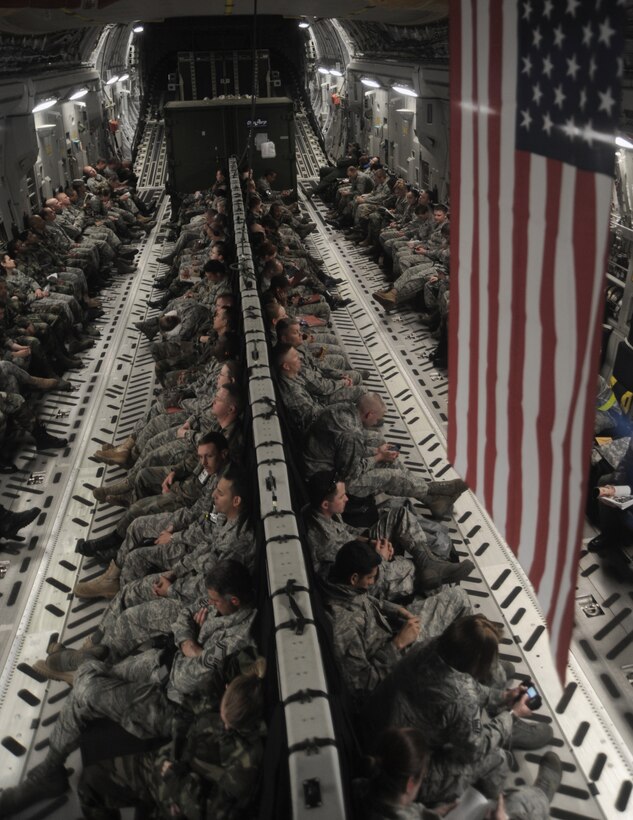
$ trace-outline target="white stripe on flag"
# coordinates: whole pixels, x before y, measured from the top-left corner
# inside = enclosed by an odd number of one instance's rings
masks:
[[[470,351],[470,316],[469,312],[470,258],[473,240],[474,179],[473,134],[473,89],[472,85],[473,35],[472,15],[470,2],[462,2],[462,78],[462,98],[460,104],[460,114],[462,129],[460,164],[460,201],[457,206],[459,225],[459,291],[461,304],[457,335],[458,352],[456,382],[455,420],[457,456],[455,466],[459,474],[464,476],[467,471],[468,408],[478,397],[469,396],[469,354],[478,356],[478,351]]]
[[[511,334],[512,319],[511,312],[513,257],[512,237],[513,233],[513,205],[515,178],[514,158],[515,154],[516,81],[517,57],[515,44],[517,19],[515,3],[503,3],[502,101],[501,122],[499,227],[499,296],[500,300],[498,325],[497,382],[495,390],[496,416],[496,445],[497,459],[494,476],[492,516],[499,530],[504,534],[506,526],[509,466],[508,461],[508,385],[512,345]]]
[[[488,150],[488,125],[490,117],[489,94],[489,54],[490,10],[488,0],[481,0],[477,5],[477,53],[485,58],[477,60],[477,90],[478,106],[476,114],[478,122],[478,155],[475,160],[479,167],[478,188],[475,192],[475,207],[479,216],[479,313],[478,368],[477,463],[471,466],[476,469],[475,485],[480,496],[483,497],[485,460],[488,452],[486,445],[486,425],[488,409],[486,379],[488,371],[486,361],[488,353],[489,301],[489,243],[487,238],[488,214],[489,167]]]
[[[572,566],[577,564],[578,543],[576,542],[577,534],[577,523],[581,514],[581,508],[584,504],[583,481],[587,468],[584,458],[584,440],[582,402],[578,402],[576,416],[574,423],[574,439],[575,445],[572,449],[570,489],[570,522],[568,543],[560,590],[555,600],[556,606],[552,619],[550,631],[553,649],[556,654],[562,619],[565,613],[565,605],[571,589],[576,579],[571,574]],[[594,274],[589,329],[579,328],[581,333],[591,332],[595,326],[601,306],[604,281],[604,263],[608,232],[605,223],[605,216],[609,211],[613,187],[611,179],[603,175],[596,175],[594,179],[595,195],[595,215],[596,249],[594,263]],[[577,387],[577,396],[589,396],[595,379],[592,357],[588,355],[584,357],[581,382]]]
[[[517,546],[517,555],[522,566],[528,571],[532,564],[536,546],[536,531],[539,520],[538,497],[539,457],[539,442],[537,424],[541,403],[554,401],[554,396],[542,396],[540,389],[542,342],[540,306],[545,235],[545,206],[549,196],[547,181],[547,159],[533,154],[530,161],[529,197],[525,207],[529,208],[528,229],[528,257],[526,271],[526,336],[522,396],[524,423],[521,450],[521,466],[523,493],[520,541]]]
[[[556,244],[554,276],[554,289],[556,333],[556,346],[552,351],[556,390],[556,410],[551,437],[552,461],[550,492],[550,510],[548,535],[546,547],[545,570],[539,587],[536,591],[542,608],[547,611],[554,597],[555,571],[559,552],[563,547],[559,539],[562,504],[569,491],[570,476],[563,462],[563,445],[568,421],[575,399],[574,371],[570,363],[575,363],[577,343],[576,302],[577,298],[573,250],[574,212],[573,206],[577,170],[573,167],[563,163],[558,214],[559,220]],[[529,566],[524,565],[529,572]]]

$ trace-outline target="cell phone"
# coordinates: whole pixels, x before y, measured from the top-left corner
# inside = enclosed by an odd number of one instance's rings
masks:
[[[394,451],[400,451],[401,447],[401,445],[399,444],[390,444],[389,447],[390,450]]]
[[[145,538],[141,541],[141,546],[154,546],[155,544],[155,538],[149,537]]]
[[[533,684],[529,682],[526,694],[527,694],[528,698],[526,702],[527,706],[533,711],[539,709],[542,705],[542,699],[539,692]]]

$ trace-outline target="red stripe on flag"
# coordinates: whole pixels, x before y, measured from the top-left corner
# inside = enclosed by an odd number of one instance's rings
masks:
[[[590,376],[588,388],[596,390],[593,374],[598,372],[598,359],[600,325],[600,313],[591,313],[591,298],[596,274],[595,265],[597,239],[596,234],[596,218],[595,175],[585,171],[576,171],[572,247],[576,288],[576,325],[577,343],[574,367],[574,386],[581,388],[583,363],[590,356]],[[587,402],[581,431],[582,441],[572,441],[573,407],[570,411],[564,442],[564,465],[561,516],[559,534],[561,545],[568,542],[571,527],[576,536],[569,548],[578,554],[580,529],[584,515],[584,505],[580,503],[577,520],[570,520],[569,496],[577,485],[581,483],[582,498],[586,497],[587,476],[585,471],[582,479],[571,471],[571,449],[581,447],[583,465],[589,465],[591,437],[589,420],[593,420],[594,408],[591,402]],[[559,653],[557,664],[560,675],[564,674],[573,620],[566,612],[563,621],[568,632],[558,631]],[[575,587],[578,561],[574,559],[571,563],[572,581],[567,601],[563,602],[555,595],[547,614],[548,623],[552,623],[556,610],[563,604],[572,610],[571,599]],[[560,588],[566,555],[564,550],[559,550],[555,570],[555,590]]]
[[[487,509],[493,509],[494,480],[497,455],[497,430],[496,395],[499,315],[500,247],[500,233],[499,224],[501,136],[501,101],[503,5],[502,0],[492,0],[490,7],[490,43],[495,45],[490,48],[489,73],[489,106],[492,111],[488,123],[488,199],[490,204],[488,211],[488,240],[489,254],[488,277],[488,344],[486,354],[486,381],[487,407],[483,488],[483,495]]]
[[[537,592],[545,569],[546,561],[546,548],[550,523],[552,464],[553,455],[551,437],[556,413],[555,400],[555,375],[552,363],[557,341],[554,283],[556,252],[556,240],[558,235],[562,173],[562,164],[556,161],[546,160],[547,189],[543,193],[545,200],[545,233],[543,249],[541,289],[540,293],[541,351],[539,392],[540,396],[539,411],[536,422],[538,442],[538,452],[537,525],[535,535],[535,553],[531,567],[525,567]]]
[[[510,305],[511,319],[511,338],[507,341],[512,347],[512,358],[508,382],[506,414],[508,419],[508,490],[505,538],[515,552],[519,542],[522,516],[523,489],[522,458],[523,411],[523,382],[526,348],[526,275],[528,256],[528,221],[527,216],[531,159],[529,153],[516,151],[515,156],[515,180],[513,204],[513,219],[512,242],[513,252],[512,293]]]
[[[461,203],[462,207],[473,207],[473,240],[470,264],[470,330],[468,344],[469,376],[467,422],[467,438],[466,447],[467,463],[465,479],[470,486],[478,490],[477,483],[477,452],[480,445],[478,423],[481,399],[478,388],[479,382],[479,369],[481,357],[480,342],[480,267],[479,263],[480,233],[480,210],[477,199],[479,190],[480,169],[479,160],[479,120],[477,110],[480,103],[480,81],[478,69],[477,32],[477,17],[478,7],[477,0],[471,0],[473,51],[472,56],[473,100],[474,113],[473,118],[473,201],[469,204]]]
[[[453,303],[449,313],[449,325],[448,366],[449,378],[447,452],[449,461],[454,462],[456,455],[456,415],[457,411],[456,390],[458,351],[458,326],[460,311],[460,293],[458,272],[460,268],[459,243],[460,239],[459,216],[461,209],[461,160],[462,114],[461,104],[462,94],[462,66],[461,55],[462,49],[461,4],[460,0],[451,0],[449,21],[449,46],[451,58],[450,85],[451,114],[450,127],[450,164],[452,201],[457,217],[451,225],[450,240],[451,266],[455,274],[451,280],[451,295]]]
[[[565,601],[559,601],[559,605],[565,608],[559,631],[559,648],[556,660],[557,669],[560,679],[564,680],[567,662],[567,653],[573,632],[575,608],[574,603],[578,569],[578,558],[571,562],[569,570],[569,591]],[[601,319],[602,302],[599,302],[596,315],[589,320],[593,323],[593,337],[591,325],[587,326],[591,346],[590,357],[591,366],[589,373],[598,373],[599,355],[602,334]],[[594,402],[586,401],[583,428],[583,444],[584,450],[583,463],[589,464],[594,426],[595,413]],[[573,545],[576,555],[580,552],[582,535],[584,527],[584,505],[578,518]],[[593,275],[599,275],[607,269],[609,249],[608,242],[605,242],[601,269]],[[586,498],[588,481],[588,475],[585,470],[581,489],[582,499]],[[608,237],[608,228],[605,222],[603,226],[604,237]],[[593,182],[599,186],[603,181],[598,178]],[[596,242],[603,241],[603,237],[596,235]],[[589,181],[582,179],[581,183],[584,188]],[[595,390],[590,374],[589,386]],[[593,201],[594,196],[592,192],[586,199]],[[583,218],[586,213],[586,208],[583,209]],[[584,176],[586,172],[577,172]]]

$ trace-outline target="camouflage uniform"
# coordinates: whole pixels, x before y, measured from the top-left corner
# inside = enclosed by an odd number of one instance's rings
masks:
[[[315,570],[319,576],[326,580],[337,553],[342,546],[359,535],[375,540],[386,539],[392,542],[396,554],[390,562],[382,561],[378,578],[372,592],[376,598],[392,600],[409,596],[414,592],[416,569],[422,570],[432,552],[425,530],[426,520],[417,518],[405,505],[400,505],[395,509],[382,511],[378,521],[368,529],[353,527],[345,523],[340,515],[325,516],[313,508],[309,508],[304,517],[308,545]],[[440,557],[446,557],[446,550],[440,549]],[[432,530],[430,536],[435,542],[435,534]],[[412,558],[403,556],[406,551]]]
[[[25,389],[37,385],[37,380],[22,368],[12,362],[5,360],[0,360],[0,391],[10,394],[19,394]]]
[[[154,402],[150,410],[136,423],[131,435],[137,440],[133,451],[135,458],[139,455],[142,448],[138,448],[138,442],[151,420],[158,415],[166,415],[172,418],[174,414],[167,414],[166,409],[177,405],[185,409],[189,409],[189,413],[194,412],[182,401],[181,392],[185,391],[202,396],[206,407],[211,403],[210,397],[214,390],[218,374],[222,366],[216,359],[204,364],[203,370],[194,382],[180,389],[174,389],[164,390]]]
[[[354,213],[354,223],[358,226],[360,222],[369,218],[370,214],[377,210],[379,207],[384,205],[391,195],[391,192],[387,180],[375,186],[372,192],[366,195],[366,200],[360,203],[356,203],[352,206]]]
[[[69,323],[73,324],[82,320],[83,316],[81,307],[73,295],[52,290],[45,296],[39,299],[35,295],[35,291],[39,288],[44,289],[46,283],[40,286],[38,277],[33,275],[27,268],[23,271],[21,267],[12,271],[8,279],[10,286],[17,289],[22,299],[27,302],[30,308],[37,312],[41,311],[58,313],[63,312]],[[52,271],[45,271],[44,276]]]
[[[125,657],[149,638],[169,633],[172,621],[181,607],[189,604],[204,594],[204,577],[216,563],[229,558],[239,560],[252,570],[254,562],[255,545],[253,531],[246,527],[238,528],[237,522],[228,522],[218,530],[212,531],[212,522],[205,521],[189,526],[179,539],[173,539],[166,545],[138,548],[130,553],[123,567],[127,578],[133,578],[137,572],[145,573],[149,570],[169,570],[176,575],[166,598],[157,598],[152,589],[153,584],[160,578],[159,574],[135,576],[139,579],[129,581],[110,602],[99,626],[104,634],[102,643],[110,648],[112,655],[117,658]]]
[[[359,399],[367,390],[362,387],[337,387],[330,393],[314,393],[314,379],[309,383],[304,379],[302,372],[291,378],[283,372],[279,376],[278,384],[282,400],[291,420],[302,434],[306,433],[309,428],[318,415],[327,405],[345,401],[353,403]],[[333,380],[322,378],[318,382],[328,389],[329,383],[336,384]]]
[[[201,656],[186,658],[178,648],[170,667],[163,665],[160,651],[150,650],[132,658],[132,665],[126,660],[112,667],[92,659],[84,662],[74,675],[74,684],[54,725],[49,742],[49,755],[63,759],[78,747],[82,731],[92,720],[107,717],[138,738],[155,738],[164,737],[176,712],[176,704],[186,704],[188,700],[214,685],[230,658],[252,644],[251,630],[256,611],[245,606],[229,616],[209,615],[200,628],[192,618],[197,607],[182,610],[173,626],[176,648],[187,639],[196,640],[203,650]]]
[[[24,407],[25,401],[23,397],[17,393],[13,393],[0,390],[0,442],[4,441],[8,423],[12,417]]]
[[[438,306],[438,302],[442,295],[448,287],[448,278],[447,274],[450,258],[449,247],[433,252],[433,258],[437,261],[436,265],[429,256],[429,261],[421,263],[411,267],[394,282],[393,287],[396,293],[396,302],[401,303],[411,299],[423,291],[425,304],[428,309],[432,310]]]
[[[350,493],[362,497],[381,492],[396,496],[411,497],[422,500],[428,495],[427,482],[411,473],[399,462],[374,462],[366,442],[365,433],[356,407],[343,404],[336,404],[324,410],[308,432],[304,452],[307,477],[321,471],[334,470],[339,478],[345,482]]]
[[[394,221],[399,222],[402,218],[407,208],[407,202],[405,194],[397,198],[392,195],[384,204],[384,207],[390,210],[389,214],[379,209],[369,215],[369,236],[372,242],[378,242],[379,237],[382,232],[383,227]]]
[[[480,684],[472,676],[458,671],[447,665],[437,654],[435,640],[423,645],[415,645],[392,671],[368,702],[366,709],[368,731],[377,731],[385,726],[414,727],[422,731],[431,754],[430,765],[422,784],[419,796],[426,803],[446,802],[459,797],[469,785],[475,784],[488,798],[496,798],[501,791],[508,770],[505,756],[501,748],[510,738],[513,719],[511,713],[505,710],[503,689]]]
[[[102,810],[144,804],[152,807],[159,817],[168,820],[174,816],[172,806],[178,807],[178,814],[190,820],[240,820],[256,792],[264,749],[265,725],[260,723],[239,731],[225,728],[218,714],[197,710],[198,714],[184,713],[172,723],[172,742],[153,752],[105,760],[84,769],[78,788],[84,817],[88,820],[99,820],[111,814]],[[159,772],[166,760],[174,764],[164,778]]]
[[[359,171],[349,185],[344,185],[338,188],[336,193],[335,200],[337,209],[342,217],[351,217],[352,213],[355,196],[360,195],[368,194],[372,192],[374,188],[374,182],[370,174]],[[349,196],[343,196],[345,192],[349,192]]]
[[[210,476],[198,463],[192,473],[188,471],[173,482],[168,493],[162,492],[162,483],[171,471],[170,467],[148,467],[141,470],[136,477],[134,491],[139,497],[127,510],[117,524],[116,531],[121,537],[125,537],[128,528],[136,518],[175,511],[182,507],[189,507],[202,496],[210,498],[217,482],[214,476]]]
[[[329,395],[335,391],[344,389],[339,382],[343,375],[348,376],[354,385],[360,384],[362,380],[361,375],[357,371],[345,369],[346,362],[344,358],[326,354],[322,356],[314,356],[309,349],[305,350],[303,345],[297,349],[302,359],[302,374],[313,395]]]
[[[164,510],[156,513],[137,516],[127,527],[123,535],[124,541],[117,554],[116,562],[118,566],[123,566],[130,552],[142,546],[142,542],[150,537],[154,539],[171,524],[175,534],[187,529],[189,525],[202,518],[212,511],[214,505],[212,493],[217,483],[217,476],[213,476],[205,487],[206,491],[199,495],[198,499],[190,506],[179,505],[173,509]]]
[[[408,246],[411,240],[417,244],[424,244],[428,242],[435,225],[432,215],[422,219],[418,218],[412,222],[409,226],[404,229],[404,236],[388,240],[385,244],[385,251],[392,256],[394,274],[400,275],[400,260],[412,260],[413,264],[421,258],[419,254],[415,254],[412,247]],[[409,267],[409,262],[405,265]]]
[[[124,585],[158,570],[170,570],[176,573],[177,579],[183,579],[183,583],[175,582],[173,596],[179,596],[186,577],[192,574],[204,574],[218,562],[234,556],[252,570],[254,559],[254,537],[252,529],[240,519],[227,519],[223,516],[200,511],[197,516],[184,528],[174,533],[168,544],[143,547],[134,542],[134,534],[127,548],[122,545],[117,555],[117,563],[122,569],[121,579]],[[204,509],[205,504],[200,504],[198,510]]]
[[[405,655],[392,643],[395,634],[386,617],[401,618],[399,606],[387,601],[381,601],[366,592],[348,585],[325,582],[326,609],[332,624],[334,652],[339,662],[343,677],[352,694],[359,699],[364,698],[384,680],[392,669]],[[451,622],[471,612],[468,596],[459,588],[445,589],[433,596],[416,602],[414,607],[407,607],[421,619],[420,631],[416,642],[423,642],[442,633]]]
[[[196,448],[200,439],[207,433],[213,431],[222,433],[227,440],[232,460],[238,460],[241,447],[241,432],[237,421],[222,428],[211,411],[189,417],[190,427],[183,438],[176,438],[176,428],[172,428],[153,437],[148,443],[140,457],[129,472],[127,479],[131,487],[134,487],[135,481],[144,468],[161,466],[193,472],[197,464]]]

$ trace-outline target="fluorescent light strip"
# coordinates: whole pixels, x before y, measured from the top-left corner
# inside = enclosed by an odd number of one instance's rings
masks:
[[[617,146],[627,149],[633,149],[633,142],[621,136],[618,136],[614,139]]]
[[[32,109],[32,113],[37,113],[52,107],[58,102],[58,98],[49,98],[39,103]]]
[[[392,90],[398,93],[400,93],[406,96],[414,97],[418,97],[418,94],[412,89],[408,87],[403,86],[396,84],[392,85]]]

